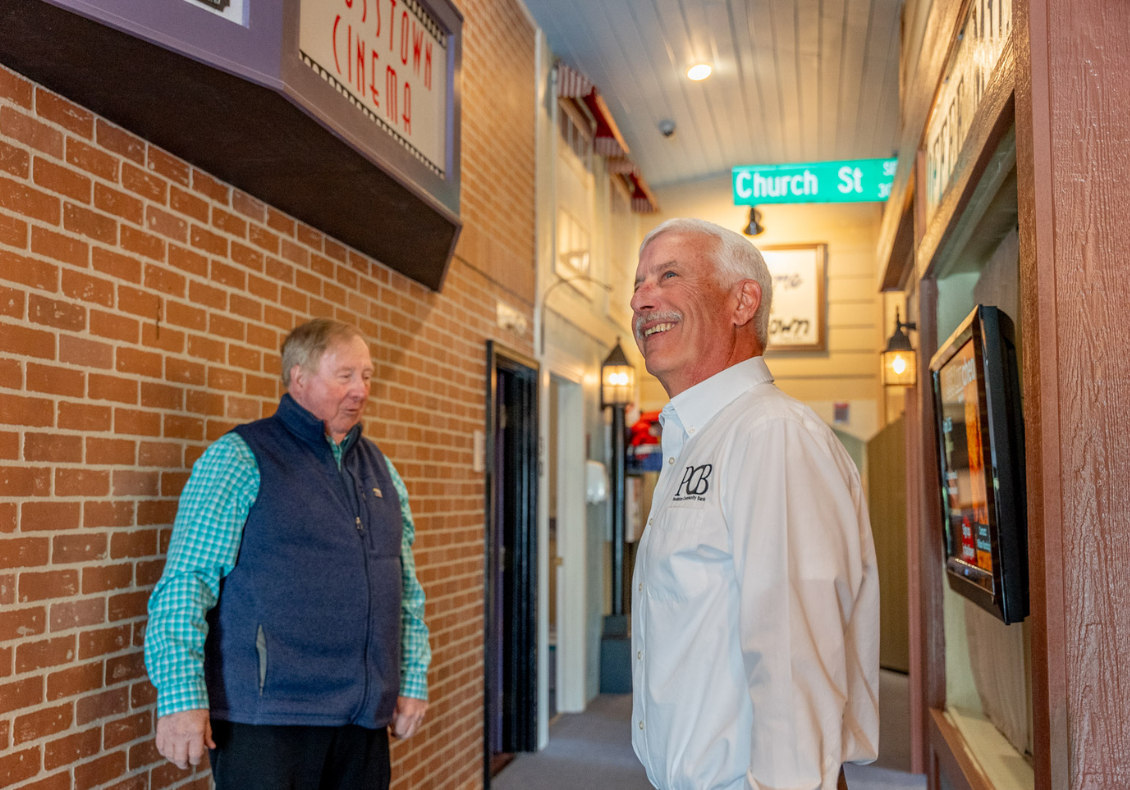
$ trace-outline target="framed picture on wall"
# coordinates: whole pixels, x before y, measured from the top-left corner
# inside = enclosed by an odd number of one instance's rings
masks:
[[[815,244],[770,246],[760,249],[773,279],[773,299],[770,317],[768,351],[826,351],[826,324],[825,295],[827,244]]]

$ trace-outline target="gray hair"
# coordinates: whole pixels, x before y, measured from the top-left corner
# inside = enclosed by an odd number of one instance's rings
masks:
[[[648,245],[661,235],[670,232],[705,235],[717,241],[714,249],[707,251],[707,256],[713,263],[722,288],[729,288],[741,280],[751,279],[757,282],[761,290],[761,302],[756,311],[753,320],[756,336],[763,350],[768,346],[768,329],[773,287],[771,275],[759,250],[742,235],[711,222],[694,218],[673,218],[662,223],[647,234],[640,246],[639,253],[641,257]]]
[[[308,372],[316,371],[323,355],[329,348],[354,337],[364,338],[361,332],[354,326],[328,318],[318,318],[300,325],[292,330],[283,342],[281,352],[281,377],[284,385],[290,387],[290,373],[296,364]]]

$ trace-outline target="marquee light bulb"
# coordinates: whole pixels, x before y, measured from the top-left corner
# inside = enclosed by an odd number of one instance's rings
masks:
[[[687,73],[687,77],[694,81],[700,81],[705,79],[711,75],[712,71],[712,67],[707,64],[696,64],[688,69]]]

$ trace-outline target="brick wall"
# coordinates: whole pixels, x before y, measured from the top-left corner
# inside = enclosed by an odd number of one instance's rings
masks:
[[[493,337],[528,354],[529,343],[494,327],[495,301],[500,298],[530,314],[533,284],[533,32],[517,7],[480,0],[465,3],[463,212],[469,226],[441,294],[434,293],[0,66],[0,785],[39,789],[208,787],[208,778],[162,763],[153,746],[156,695],[146,678],[141,654],[147,596],[161,571],[179,491],[204,447],[234,425],[271,413],[280,394],[278,347],[287,330],[308,317],[330,315],[359,325],[369,338],[378,367],[365,428],[402,471],[418,521],[417,555],[432,635],[431,709],[422,733],[393,749],[395,785],[420,788],[473,787],[481,785],[482,717],[483,486],[481,476],[471,473],[472,431],[483,428],[484,342]]]

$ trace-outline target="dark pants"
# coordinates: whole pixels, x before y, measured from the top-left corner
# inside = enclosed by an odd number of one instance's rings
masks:
[[[351,725],[339,727],[248,725],[212,720],[213,738],[217,746],[209,755],[217,790],[387,790],[390,782],[389,742],[387,728],[373,730]]]

